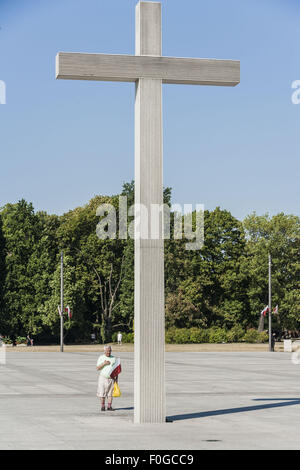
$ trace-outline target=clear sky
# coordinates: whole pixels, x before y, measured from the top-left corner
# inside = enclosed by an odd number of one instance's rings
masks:
[[[300,0],[163,0],[163,54],[167,56],[237,59],[241,60],[241,84],[234,88],[164,85],[164,185],[173,187],[173,202],[181,204],[202,203],[210,210],[219,205],[240,219],[252,212],[273,214],[282,211],[300,216],[300,162],[299,153],[300,105],[291,104],[292,82],[300,79]],[[134,54],[135,12],[136,0],[0,0],[0,79],[6,82],[6,105],[0,104],[0,206],[23,198],[34,203],[35,209],[59,214],[86,203],[96,194],[117,194],[124,183],[134,178],[134,84],[55,80],[55,56],[58,51]]]

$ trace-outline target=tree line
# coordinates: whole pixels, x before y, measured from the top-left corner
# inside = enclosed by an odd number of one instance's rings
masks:
[[[0,333],[5,336],[14,335],[21,336],[32,335],[38,343],[58,342],[60,324],[58,310],[60,302],[60,251],[64,250],[64,283],[65,289],[64,304],[71,307],[73,316],[65,322],[66,342],[80,342],[89,341],[93,332],[99,341],[107,343],[118,330],[130,334],[134,327],[134,243],[132,239],[100,240],[96,234],[96,227],[99,222],[96,212],[100,205],[106,203],[112,204],[118,213],[119,195],[111,196],[96,196],[85,206],[76,208],[60,216],[35,211],[32,204],[23,200],[15,204],[6,204],[0,211]],[[202,250],[190,251],[185,250],[186,240],[165,240],[165,303],[166,329],[183,328],[196,328],[203,329],[217,327],[227,330],[237,326],[244,328],[257,328],[261,311],[268,303],[268,253],[272,255],[272,268],[273,306],[278,305],[278,314],[274,316],[274,328],[279,332],[285,330],[299,330],[300,324],[300,217],[280,213],[274,216],[251,214],[242,221],[237,220],[230,212],[217,207],[213,212],[206,210],[204,214],[205,241]],[[129,207],[134,202],[134,182],[124,184],[121,194],[127,196]],[[164,202],[171,207],[171,190],[167,187],[164,191]]]

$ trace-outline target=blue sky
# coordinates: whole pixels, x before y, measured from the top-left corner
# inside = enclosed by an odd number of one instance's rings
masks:
[[[292,82],[300,79],[300,6],[298,0],[163,0],[163,54],[167,56],[237,59],[241,60],[241,84],[234,88],[165,85],[163,90],[164,108],[164,185],[173,187],[173,203],[202,203],[210,210],[219,205],[241,219],[251,212],[276,214],[281,211],[300,215],[300,170],[299,145],[300,105],[291,104]],[[59,214],[86,203],[96,194],[117,194],[124,183],[134,178],[134,84],[55,80],[55,56],[58,51],[134,54],[135,0],[0,0],[0,79],[6,82],[7,103],[0,106],[0,206],[23,198],[34,203],[35,209]]]

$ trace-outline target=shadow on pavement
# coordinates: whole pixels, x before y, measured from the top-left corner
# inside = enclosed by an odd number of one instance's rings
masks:
[[[115,409],[115,411],[128,410],[134,410],[134,407],[132,407],[118,408],[117,407],[113,409]]]
[[[269,398],[263,399],[255,399],[252,401],[271,401],[280,400],[280,402],[276,403],[261,405],[243,407],[217,410],[212,411],[191,413],[182,414],[178,415],[168,416],[167,419],[174,421],[184,420],[188,419],[199,418],[222,415],[237,413],[253,411],[267,409],[276,408],[294,405],[300,405],[300,398]]]

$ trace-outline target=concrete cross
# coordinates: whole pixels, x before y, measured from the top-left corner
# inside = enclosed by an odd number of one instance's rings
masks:
[[[208,59],[162,57],[161,3],[152,2],[139,2],[136,7],[136,55],[118,55],[71,53],[58,52],[56,60],[56,78],[62,79],[131,82],[136,83],[135,116],[135,203],[144,205],[150,214],[151,204],[163,204],[162,108],[162,84],[180,84],[234,86],[238,84],[240,79],[240,61]],[[165,423],[165,387],[164,286],[164,244],[162,230],[157,240],[145,240],[138,234],[135,242],[135,340],[134,393],[134,423]],[[140,218],[140,226],[147,226],[151,234],[151,221],[145,220],[146,215],[141,211]]]

